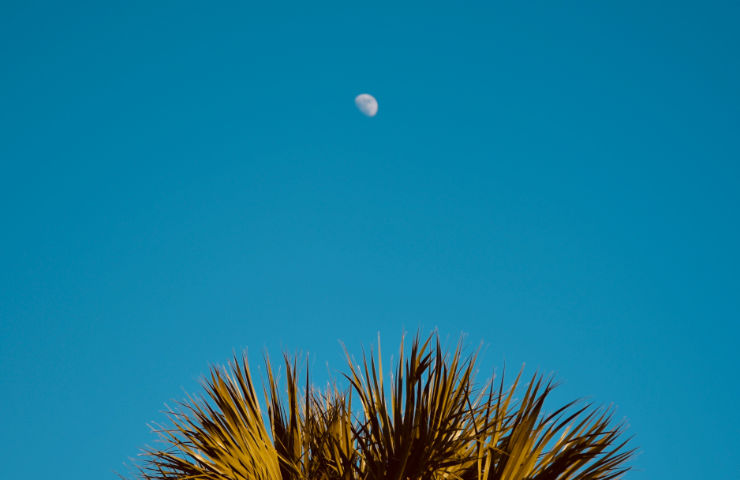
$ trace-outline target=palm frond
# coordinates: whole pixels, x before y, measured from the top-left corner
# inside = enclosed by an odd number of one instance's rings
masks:
[[[384,379],[381,351],[362,355],[361,363],[355,364],[348,353],[347,392],[334,385],[322,392],[311,388],[307,368],[302,388],[296,359],[284,356],[285,386],[283,392],[266,357],[267,380],[263,391],[267,408],[266,423],[245,357],[231,361],[228,368],[214,368],[203,384],[207,396],[191,398],[167,414],[172,426],[155,429],[166,448],[145,450],[145,465],[140,470],[140,477],[147,480],[609,480],[620,477],[628,470],[626,463],[633,453],[622,438],[623,424],[613,424],[614,411],[571,402],[547,414],[546,399],[554,387],[553,380],[534,374],[519,401],[516,397],[522,377],[521,371],[511,386],[505,388],[503,376],[478,388],[474,378],[477,354],[464,355],[461,342],[451,353],[443,349],[436,333],[422,340],[417,333],[408,350],[403,340],[389,380]],[[353,411],[353,397],[362,409]]]
[[[204,384],[209,401],[204,398],[189,398],[189,402],[181,404],[181,409],[167,412],[173,426],[156,430],[168,448],[164,450],[150,449],[144,453],[148,463],[141,470],[142,477],[148,480],[169,480],[173,479],[190,480],[225,480],[230,479],[274,480],[282,478],[277,452],[262,419],[262,413],[249,370],[246,356],[241,363],[235,358],[230,364],[230,371],[213,367],[210,377]]]
[[[283,402],[278,392],[278,387],[268,358],[265,359],[270,394],[264,393],[268,401],[268,412],[274,445],[280,460],[280,466],[281,480],[305,480],[306,476],[306,459],[305,455],[307,439],[303,432],[304,423],[300,418],[299,393],[296,360],[291,363],[289,357],[285,354],[284,361],[286,371],[287,397],[287,413],[283,406]],[[310,402],[306,401],[304,415],[310,416]],[[305,378],[308,382],[308,373]]]
[[[472,377],[474,358],[462,363],[460,344],[448,363],[438,341],[432,346],[432,336],[422,344],[417,335],[407,359],[401,343],[395,377],[390,388],[390,404],[387,400],[379,351],[377,367],[373,356],[364,357],[362,368],[349,362],[350,373],[347,377],[362,405],[364,416],[354,430],[365,466],[367,480],[381,480],[429,479],[443,473],[453,475],[455,468],[471,459],[471,446],[474,436],[472,413],[468,407],[468,399],[472,390]]]

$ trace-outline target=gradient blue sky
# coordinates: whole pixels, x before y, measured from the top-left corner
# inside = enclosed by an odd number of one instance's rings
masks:
[[[264,350],[275,356],[282,350],[309,352],[317,374],[342,367],[340,339],[355,355],[382,335],[385,351],[395,349],[402,331],[437,328],[445,340],[465,333],[471,347],[484,343],[482,374],[503,363],[556,373],[563,382],[556,398],[582,398],[617,406],[641,450],[629,479],[738,478],[738,401],[740,141],[740,8],[737,2],[570,1],[403,3],[285,2],[268,8],[260,2],[42,2],[2,1],[0,16],[0,355],[3,478],[109,478],[153,438],[145,423],[159,419],[163,404],[194,390],[209,366],[248,346],[254,363]],[[364,118],[352,105],[355,94],[371,92],[381,103],[377,118]]]

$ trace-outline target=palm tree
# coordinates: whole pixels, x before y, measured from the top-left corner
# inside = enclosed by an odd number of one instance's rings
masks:
[[[626,463],[633,453],[620,438],[624,425],[612,423],[613,411],[572,402],[546,414],[543,403],[554,386],[552,380],[534,374],[519,400],[515,395],[521,382],[521,372],[507,389],[502,378],[477,388],[473,379],[477,354],[463,356],[461,344],[451,353],[442,348],[436,333],[421,341],[418,333],[407,353],[402,342],[394,373],[386,383],[380,355],[364,355],[360,366],[347,355],[346,391],[334,385],[322,392],[310,387],[308,369],[300,380],[295,358],[285,357],[287,397],[282,398],[270,364],[266,359],[267,379],[263,392],[268,411],[264,417],[246,358],[234,358],[227,368],[213,368],[204,383],[206,397],[190,397],[175,410],[168,411],[171,426],[154,428],[165,445],[164,449],[145,449],[139,477],[148,480],[569,480],[605,480],[617,478],[628,470]]]

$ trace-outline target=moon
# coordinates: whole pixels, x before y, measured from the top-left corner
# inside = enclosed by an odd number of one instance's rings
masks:
[[[376,99],[371,95],[366,93],[362,93],[355,97],[355,104],[360,112],[369,117],[373,117],[377,114],[378,108],[378,103]]]

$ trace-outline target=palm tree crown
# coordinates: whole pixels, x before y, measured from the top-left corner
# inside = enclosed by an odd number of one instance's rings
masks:
[[[621,440],[622,424],[612,425],[613,410],[570,403],[546,414],[543,405],[554,384],[539,375],[533,375],[520,399],[515,397],[522,373],[505,389],[502,378],[477,388],[473,380],[476,354],[464,357],[460,343],[453,352],[443,350],[435,333],[423,341],[417,334],[407,353],[402,342],[394,373],[386,383],[380,355],[365,355],[358,366],[348,355],[348,389],[344,392],[335,385],[322,392],[310,387],[307,369],[304,380],[299,379],[296,360],[285,357],[287,396],[281,396],[270,363],[266,359],[267,377],[263,392],[267,407],[265,419],[245,356],[229,363],[229,368],[214,368],[204,383],[206,397],[192,397],[167,413],[172,425],[155,429],[166,447],[145,450],[140,477],[149,480],[606,480],[619,477],[628,469],[626,462],[634,451],[625,449],[626,441]]]

